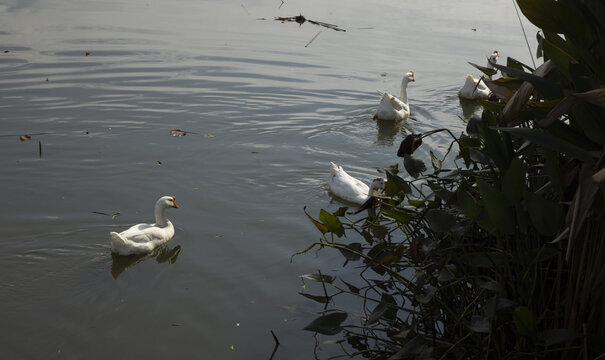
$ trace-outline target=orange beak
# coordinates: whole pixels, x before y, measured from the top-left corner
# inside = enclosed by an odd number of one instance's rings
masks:
[[[172,196],[173,202],[173,206],[174,208],[178,208],[179,206],[177,205],[175,196]]]

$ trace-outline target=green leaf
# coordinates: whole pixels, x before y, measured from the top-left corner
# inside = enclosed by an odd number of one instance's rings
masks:
[[[420,208],[425,206],[425,202],[424,200],[420,200],[408,199],[408,203],[412,206],[418,208]]]
[[[383,214],[391,217],[396,220],[396,221],[402,225],[403,225],[414,219],[414,214],[401,209],[391,208],[383,208],[382,211]]]
[[[328,232],[328,228],[327,226],[311,217],[306,211],[306,205],[303,210],[304,211],[306,215],[311,221],[318,229],[322,234],[324,234]]]
[[[513,321],[518,333],[525,336],[534,336],[536,329],[536,321],[533,314],[529,308],[524,306],[519,306],[513,313]]]
[[[327,297],[323,295],[318,296],[300,292],[298,293],[303,296],[319,303],[324,303],[322,304],[328,303],[331,299],[333,297]]]
[[[526,187],[526,166],[516,157],[513,158],[507,170],[504,175],[502,183],[502,191],[511,206],[522,200],[524,191]]]
[[[330,213],[323,209],[320,210],[319,220],[323,222],[327,228],[328,232],[331,232],[335,234],[339,237],[343,236],[345,232],[341,222],[338,217]]]
[[[564,224],[564,213],[561,204],[553,202],[533,193],[527,193],[527,207],[533,227],[534,226],[540,235],[551,236],[555,235]]]
[[[335,335],[342,331],[341,323],[347,318],[348,314],[343,312],[336,312],[325,315],[319,317],[314,320],[303,329],[306,330],[315,332],[326,335]]]
[[[411,192],[411,188],[408,182],[402,178],[390,172],[387,172],[387,181],[385,185],[385,189],[387,193],[397,195],[397,194],[402,195],[406,194]]]

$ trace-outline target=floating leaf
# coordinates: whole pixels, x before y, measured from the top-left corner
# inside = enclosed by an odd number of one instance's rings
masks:
[[[342,331],[341,323],[347,318],[348,314],[343,312],[335,312],[329,314],[318,317],[305,327],[304,326],[304,330],[311,331],[326,335],[335,335]]]
[[[204,135],[208,138],[214,138],[215,136],[215,135],[208,133]]]
[[[322,304],[328,303],[331,299],[331,297],[327,297],[323,295],[320,296],[312,295],[305,293],[299,292],[299,294],[303,296],[319,303],[324,303]]]
[[[174,129],[176,130],[170,130],[170,134],[173,136],[186,136],[187,134],[187,132],[179,129]]]
[[[319,274],[304,274],[299,276],[302,278],[309,279],[309,280],[321,282],[333,283],[335,279],[335,277],[327,275]]]
[[[350,243],[352,244],[345,245],[343,248],[339,247],[338,249],[347,260],[356,261],[360,259],[360,255],[358,254],[362,253],[362,245],[359,243]]]

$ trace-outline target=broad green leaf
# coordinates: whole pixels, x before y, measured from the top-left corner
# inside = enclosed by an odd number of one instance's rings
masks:
[[[339,237],[343,236],[345,232],[341,222],[338,217],[330,213],[323,209],[320,210],[319,220],[323,222],[327,228],[328,232],[331,232],[335,234]]]
[[[329,302],[330,301],[332,297],[329,296],[327,297],[323,295],[318,296],[300,292],[298,293],[303,296],[319,303],[323,303],[324,304]]]
[[[571,76],[569,67],[570,63],[577,63],[577,60],[575,59],[569,54],[546,39],[543,39],[542,44],[544,54],[556,64],[558,70],[569,80],[571,80]]]
[[[411,188],[408,182],[402,178],[390,172],[387,172],[387,181],[385,185],[385,189],[387,193],[397,195],[397,194],[401,195],[406,194],[411,192]]]
[[[401,209],[393,208],[382,208],[382,213],[393,218],[394,219],[402,225],[403,225],[414,219],[414,214]]]
[[[527,193],[527,207],[532,224],[541,235],[552,236],[558,232],[563,223],[564,215],[561,204],[553,202],[533,193]]]
[[[502,183],[502,192],[507,199],[509,204],[512,205],[522,200],[524,191],[526,187],[526,167],[517,157],[513,157],[508,169],[505,172]]]
[[[347,318],[348,314],[343,312],[335,312],[329,314],[318,317],[305,327],[304,326],[304,330],[311,331],[326,335],[335,335],[342,331],[341,323]]]
[[[534,336],[536,329],[536,321],[530,309],[524,306],[519,306],[513,313],[513,321],[518,333],[525,336]]]
[[[303,210],[304,211],[306,215],[311,221],[318,229],[322,234],[324,234],[328,232],[328,228],[327,226],[311,217],[306,211],[306,205]]]
[[[425,206],[425,202],[424,200],[420,200],[408,199],[408,203],[412,206],[418,208],[420,208]]]

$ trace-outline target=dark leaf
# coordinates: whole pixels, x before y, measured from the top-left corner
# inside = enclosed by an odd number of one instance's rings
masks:
[[[527,193],[527,199],[526,197],[528,211],[532,224],[541,235],[552,236],[557,233],[564,222],[564,215],[562,205],[554,202],[533,193]]]
[[[352,244],[345,245],[343,249],[339,247],[338,249],[347,260],[356,261],[360,259],[360,255],[358,254],[362,253],[362,245],[359,243],[350,243]]]
[[[467,326],[469,329],[475,332],[480,333],[489,333],[490,329],[490,323],[488,318],[486,317],[479,316],[475,315],[473,315],[470,322]]]
[[[505,172],[502,183],[502,191],[508,202],[508,203],[512,205],[518,202],[523,198],[523,194],[526,187],[526,167],[517,157],[513,157],[508,169]]]
[[[326,335],[333,335],[337,334],[342,330],[341,323],[347,318],[348,314],[343,312],[337,312],[324,315],[319,317],[314,320],[303,329],[306,330],[315,332]]]
[[[308,294],[300,292],[298,293],[303,296],[319,303],[324,303],[322,304],[328,303],[331,299],[331,297],[327,297],[323,295],[317,296]]]
[[[536,329],[536,321],[530,309],[524,306],[520,306],[513,313],[513,321],[518,333],[525,336],[534,336]]]
[[[405,155],[411,155],[422,143],[422,136],[414,134],[409,134],[411,135],[407,135],[401,143],[397,152],[397,157],[402,157]]]
[[[544,331],[538,334],[538,339],[543,342],[544,346],[551,346],[564,343],[570,342],[582,336],[576,331],[568,329],[562,328],[558,328]]]
[[[425,216],[430,226],[431,230],[438,232],[449,232],[456,223],[456,220],[454,216],[443,210],[431,209],[426,212]]]

